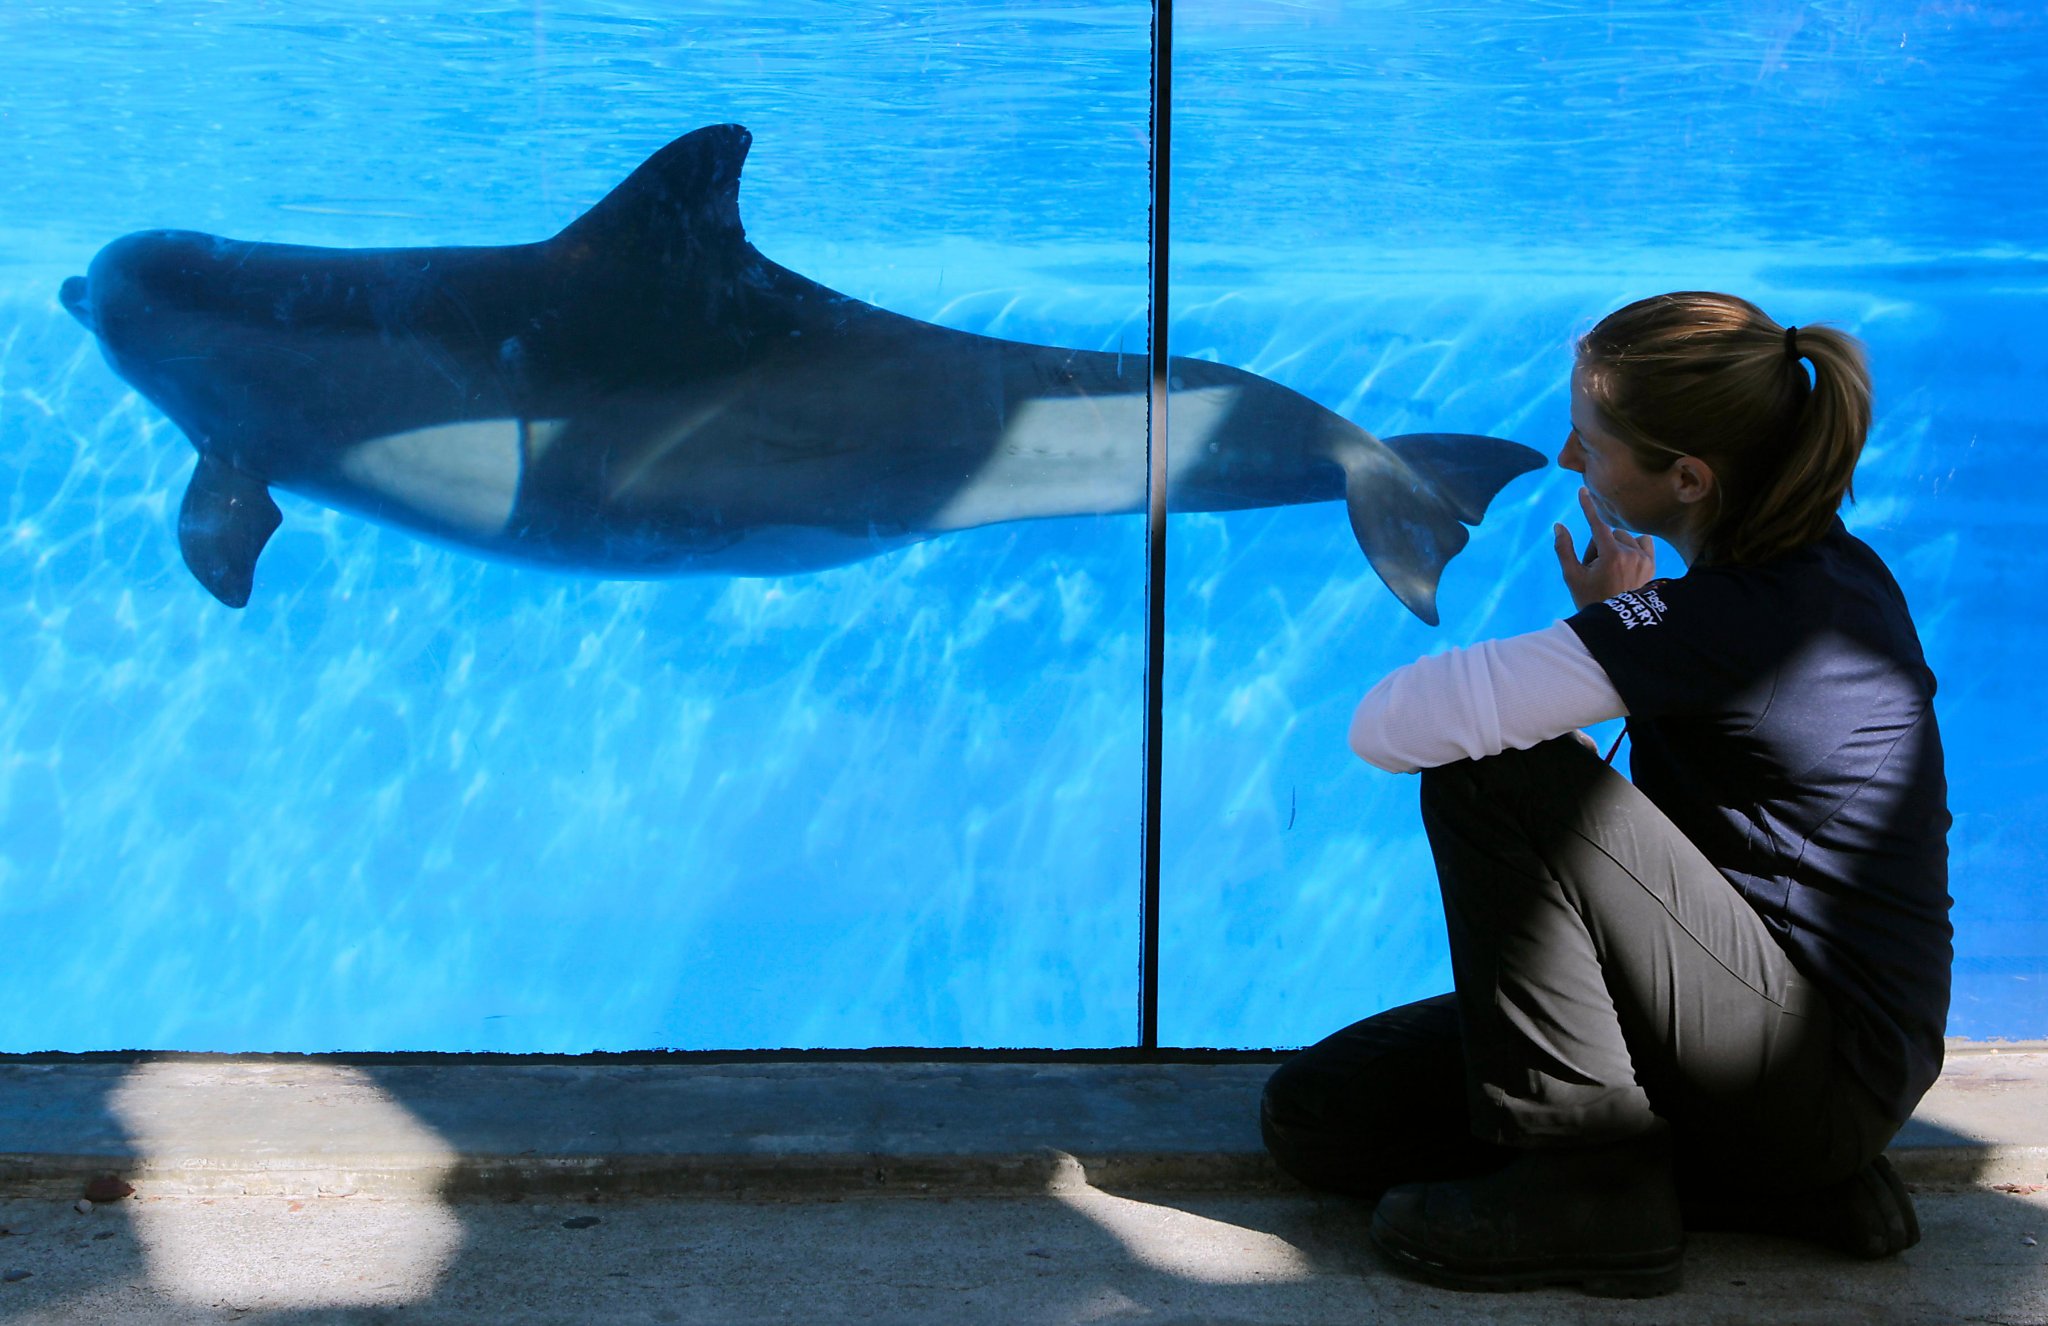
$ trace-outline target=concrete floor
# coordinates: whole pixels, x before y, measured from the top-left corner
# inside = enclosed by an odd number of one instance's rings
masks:
[[[2048,1046],[1955,1047],[1946,1073],[1891,1152],[1916,1195],[1925,1240],[1899,1259],[1865,1264],[1802,1245],[1731,1235],[1696,1235],[1680,1292],[1648,1302],[1608,1302],[1565,1291],[1467,1296],[1408,1282],[1380,1265],[1365,1240],[1367,1208],[1291,1188],[1263,1157],[1253,1120],[1267,1063],[401,1063],[329,1060],[0,1060],[0,1322],[837,1322],[943,1323],[1234,1322],[1996,1323],[2048,1326]],[[130,1196],[78,1210],[85,1184],[110,1173],[134,1185]]]
[[[1600,1301],[1559,1289],[1518,1295],[1458,1295],[1410,1283],[1381,1268],[1364,1241],[1365,1208],[1299,1194],[1118,1195],[1087,1189],[1039,1197],[879,1197],[762,1201],[723,1198],[445,1203],[426,1198],[142,1198],[82,1214],[54,1200],[0,1200],[0,1273],[30,1273],[0,1287],[0,1320],[25,1323],[374,1322],[709,1322],[1070,1323],[1114,1321],[1323,1324],[1408,1321],[1528,1323],[2048,1323],[2048,1189],[2021,1195],[1980,1189],[1920,1193],[1924,1243],[1896,1260],[1862,1264],[1793,1244],[1729,1235],[1696,1235],[1689,1250],[1686,1285],[1674,1296],[1643,1302]]]

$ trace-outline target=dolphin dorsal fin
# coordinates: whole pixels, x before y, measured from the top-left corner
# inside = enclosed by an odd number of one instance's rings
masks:
[[[676,139],[652,155],[606,196],[558,234],[553,243],[588,247],[606,253],[653,243],[664,248],[681,241],[686,248],[720,248],[742,242],[745,237],[737,206],[741,170],[751,143],[750,132],[737,124],[706,126]]]
[[[210,455],[202,453],[181,506],[178,529],[181,552],[189,569],[208,591],[229,608],[242,608],[251,594],[255,564],[268,539],[281,522],[281,514],[263,480]]]

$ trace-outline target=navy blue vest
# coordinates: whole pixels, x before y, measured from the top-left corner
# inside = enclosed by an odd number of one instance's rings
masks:
[[[1584,609],[1568,622],[1609,676],[1628,708],[1633,781],[1740,890],[1799,969],[1825,992],[1843,1030],[1842,1052],[1857,1076],[1903,1121],[1940,1071],[1952,959],[1946,840],[1949,824],[1943,754],[1932,703],[1935,687],[1902,593],[1880,558],[1837,523],[1819,543],[1760,566],[1705,566]]]

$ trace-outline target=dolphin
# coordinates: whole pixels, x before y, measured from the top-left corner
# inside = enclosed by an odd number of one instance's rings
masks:
[[[713,125],[670,142],[579,218],[548,240],[507,246],[347,250],[239,241],[186,231],[145,231],[114,240],[60,290],[61,303],[97,338],[108,364],[183,430],[199,453],[176,527],[185,564],[229,608],[248,603],[258,556],[281,520],[271,487],[491,556],[623,578],[697,572],[771,576],[840,565],[954,530],[1034,518],[1143,511],[1146,506],[1148,373],[1143,357],[1020,343],[943,328],[857,301],[775,264],[746,242],[737,200],[750,134],[738,125]],[[1242,369],[1176,357],[1169,361],[1169,509],[1209,512],[1344,498],[1359,546],[1399,601],[1433,625],[1439,575],[1505,482],[1543,463],[1539,453],[1504,439],[1439,433],[1379,439],[1300,394]]]

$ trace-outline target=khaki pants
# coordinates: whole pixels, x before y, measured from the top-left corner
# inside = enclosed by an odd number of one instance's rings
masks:
[[[1421,805],[1444,900],[1456,993],[1390,1010],[1341,1030],[1280,1067],[1266,1089],[1262,1121],[1268,1145],[1283,1167],[1310,1186],[1370,1194],[1404,1181],[1482,1172],[1518,1147],[1591,1144],[1669,1128],[1686,1189],[1794,1192],[1838,1181],[1881,1151],[1899,1125],[1837,1058],[1832,1013],[1728,881],[1636,788],[1569,737],[1534,748],[1424,772]]]

